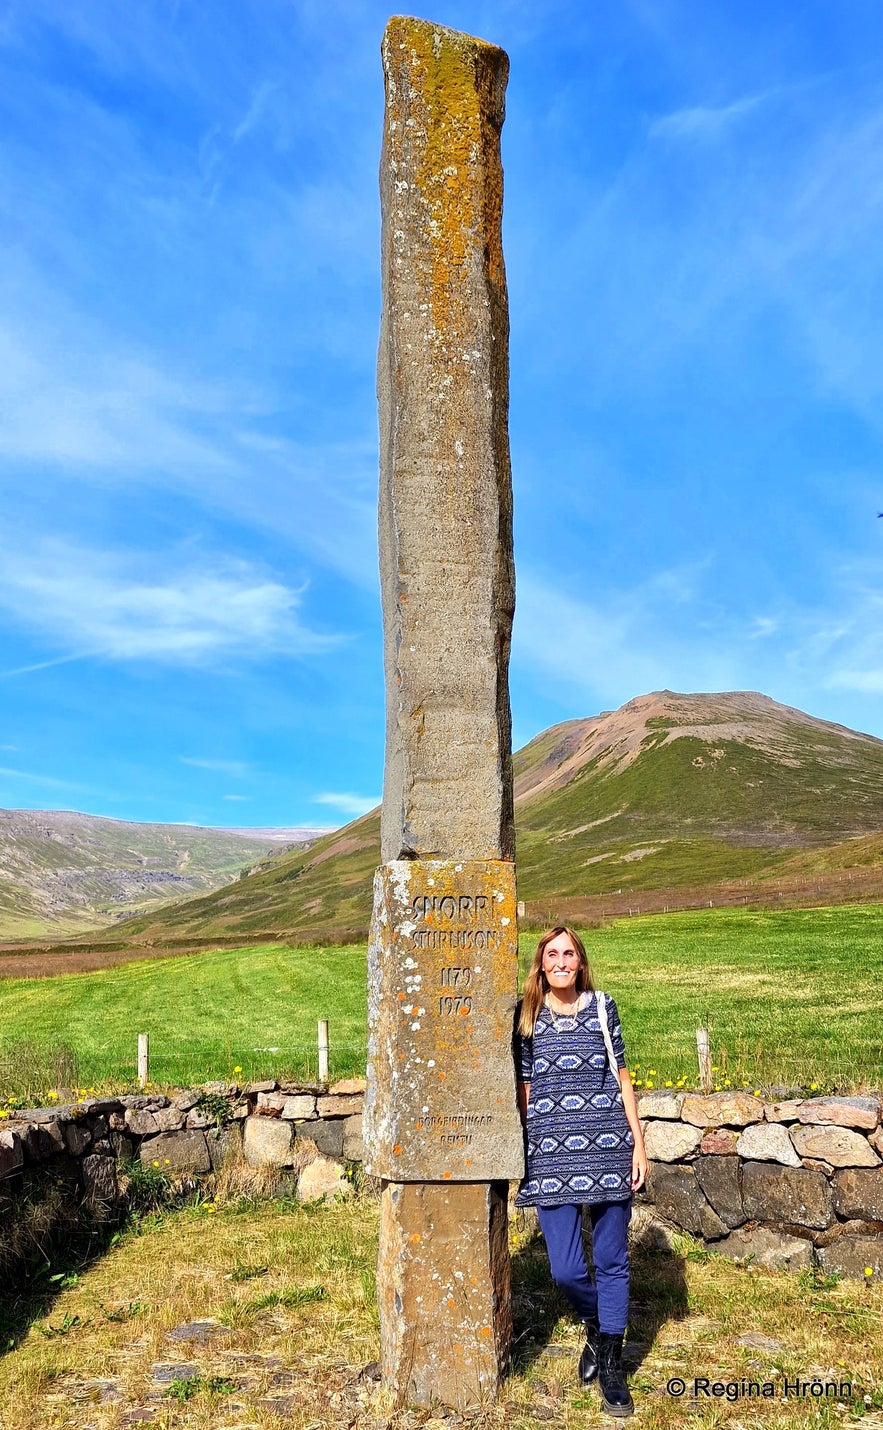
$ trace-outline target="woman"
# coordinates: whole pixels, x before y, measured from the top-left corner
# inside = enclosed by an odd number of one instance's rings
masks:
[[[633,1195],[646,1180],[647,1160],[615,1001],[594,992],[586,951],[576,932],[560,925],[541,936],[527,979],[516,1025],[516,1046],[519,1106],[527,1140],[527,1168],[515,1204],[536,1207],[549,1254],[552,1276],[585,1324],[586,1343],[579,1360],[579,1377],[585,1385],[598,1376],[604,1410],[616,1416],[627,1416],[635,1409],[621,1370],[622,1343],[628,1317],[629,1273],[626,1237]],[[582,1207],[588,1205],[591,1216],[595,1283],[589,1277],[582,1242]]]

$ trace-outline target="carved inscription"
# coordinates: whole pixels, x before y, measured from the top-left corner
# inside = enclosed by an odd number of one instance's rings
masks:
[[[522,1175],[522,1138],[517,1115],[510,1044],[516,985],[517,944],[513,868],[502,861],[396,861],[379,870],[375,910],[375,934],[369,953],[369,989],[381,984],[392,999],[369,998],[369,1090],[365,1108],[370,1171],[393,1180],[457,1178],[468,1181]],[[392,1086],[383,1123],[375,1116],[370,1077],[386,1078]],[[480,1110],[476,1108],[476,1090],[481,1089]],[[495,1068],[489,1085],[488,1066]]]

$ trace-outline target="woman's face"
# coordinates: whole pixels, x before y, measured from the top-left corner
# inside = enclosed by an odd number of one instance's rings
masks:
[[[579,955],[569,934],[562,933],[551,940],[545,947],[542,958],[542,969],[550,988],[553,993],[567,997],[575,989],[580,963]]]

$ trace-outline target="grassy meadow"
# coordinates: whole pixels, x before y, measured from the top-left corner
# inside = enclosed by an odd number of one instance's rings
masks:
[[[322,1207],[221,1196],[135,1219],[101,1260],[68,1269],[56,1296],[20,1305],[11,1347],[0,1360],[0,1427],[5,1430],[109,1430],[148,1419],[167,1430],[267,1430],[281,1424],[299,1430],[438,1430],[456,1423],[480,1430],[533,1430],[540,1424],[571,1430],[608,1425],[595,1388],[583,1389],[576,1380],[579,1328],[551,1284],[544,1245],[521,1216],[511,1229],[515,1334],[513,1368],[497,1404],[453,1418],[449,1412],[400,1408],[376,1379],[379,1344],[375,1289],[379,1202],[365,1192],[355,1201]],[[883,1347],[879,1335],[883,1289],[869,1281],[840,1281],[817,1272],[775,1273],[717,1258],[684,1235],[670,1251],[636,1251],[633,1257],[633,1293],[627,1361],[640,1424],[654,1430],[680,1427],[832,1427],[858,1423],[879,1426],[883,1397]],[[743,1381],[769,1382],[777,1388],[773,1398],[730,1400],[691,1392],[694,1376],[738,1386]],[[836,1382],[839,1394],[820,1400],[784,1398],[784,1379]],[[203,1344],[170,1340],[169,1331],[195,1321],[213,1322]],[[666,1393],[666,1383],[681,1376],[689,1387],[683,1400]]]
[[[630,1064],[639,1083],[688,1085],[696,1079],[695,1028],[710,1026],[718,1084],[856,1089],[883,1083],[879,995],[883,964],[883,905],[806,910],[745,911],[718,910],[619,920],[585,935],[597,985],[615,996],[622,1016]],[[36,979],[0,979],[0,1097],[40,1098],[53,1085],[38,1052],[68,1046],[76,1053],[78,1084],[91,1087],[133,1080],[138,1032],[151,1034],[151,1080],[162,1085],[220,1078],[254,1079],[263,1076],[316,1076],[316,1019],[329,1018],[333,1078],[365,1071],[365,947],[290,948],[274,944],[129,963],[95,972]],[[530,960],[535,937],[527,934],[521,940],[522,967]]]

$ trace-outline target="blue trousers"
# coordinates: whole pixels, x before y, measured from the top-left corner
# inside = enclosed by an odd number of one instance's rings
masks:
[[[607,1334],[624,1334],[627,1325],[629,1304],[629,1269],[626,1234],[631,1214],[631,1198],[624,1200],[590,1205],[595,1284],[589,1276],[582,1240],[582,1207],[577,1205],[537,1208],[540,1225],[546,1242],[553,1279],[568,1299],[581,1320],[598,1318],[601,1331]]]

